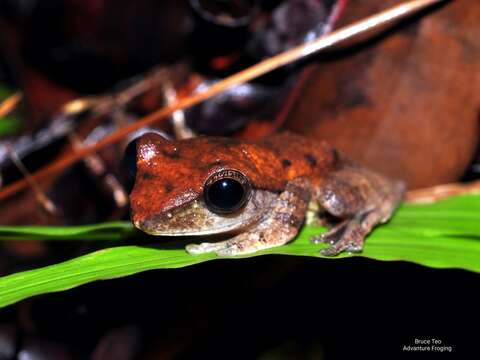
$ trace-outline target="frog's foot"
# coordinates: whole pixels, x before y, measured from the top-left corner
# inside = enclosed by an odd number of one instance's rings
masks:
[[[273,203],[271,208],[267,215],[256,225],[247,231],[236,236],[228,240],[216,243],[191,244],[186,247],[187,252],[194,254],[213,252],[222,257],[228,257],[252,253],[261,250],[282,245],[293,239],[297,234],[299,229],[303,223],[308,203],[310,199],[310,184],[308,180],[303,178],[297,178],[288,183],[285,189]]]
[[[191,254],[200,254],[214,252],[221,251],[225,246],[226,241],[221,241],[223,242],[211,243],[206,243],[208,242],[197,244],[190,244],[185,247],[186,251]]]
[[[330,175],[325,181],[317,199],[324,210],[334,216],[344,220],[325,233],[312,239],[313,243],[327,243],[331,246],[322,250],[321,254],[327,256],[333,256],[343,252],[357,253],[362,251],[365,238],[376,225],[387,222],[398,205],[404,191],[404,184],[392,181],[365,169],[347,166]]]
[[[350,220],[344,220],[333,227],[326,232],[319,235],[315,235],[310,238],[311,243],[316,244],[326,243],[331,245],[335,244],[344,233],[348,225],[349,221]]]
[[[278,245],[265,240],[269,237],[264,233],[256,233],[252,231],[234,237],[225,241],[214,243],[191,244],[186,246],[186,251],[191,254],[199,254],[213,252],[222,257],[228,257],[247,254]]]
[[[325,256],[335,256],[342,252],[355,253],[362,252],[365,238],[371,230],[374,225],[378,221],[373,214],[367,214],[362,216],[357,216],[350,220],[343,221],[325,233],[314,237],[310,240],[314,243],[327,243],[331,245],[328,248],[321,250],[321,254]]]

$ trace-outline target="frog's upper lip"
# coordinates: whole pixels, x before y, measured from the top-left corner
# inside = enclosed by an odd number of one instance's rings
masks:
[[[217,227],[203,230],[190,230],[184,229],[172,230],[168,230],[164,231],[156,229],[155,225],[153,226],[149,226],[147,221],[139,223],[137,222],[134,223],[135,227],[150,235],[159,236],[167,236],[171,237],[186,236],[194,236],[213,235],[218,234],[227,233],[239,230],[239,225],[236,223],[226,226]]]
[[[162,213],[151,216],[147,218],[134,216],[132,217],[135,227],[148,234],[159,236],[199,236],[234,233],[244,231],[261,220],[265,213],[265,209],[276,195],[267,191],[259,190],[254,192],[252,197],[247,203],[245,207],[232,214],[224,214],[220,215],[210,211],[203,202],[203,200],[195,200],[186,206]]]

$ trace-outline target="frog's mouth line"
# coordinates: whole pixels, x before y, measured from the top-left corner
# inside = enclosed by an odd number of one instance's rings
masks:
[[[195,200],[176,210],[171,212],[158,215],[146,220],[134,221],[134,226],[146,233],[151,235],[160,236],[176,237],[181,236],[205,236],[227,233],[232,233],[244,231],[256,224],[265,216],[276,194],[268,191],[260,190],[255,190],[252,195],[246,206],[236,213],[228,215],[222,215],[211,212],[206,206],[202,200]]]
[[[153,230],[147,230],[135,224],[135,226],[150,235],[158,236],[171,237],[194,236],[203,236],[223,234],[234,233],[242,231],[248,229],[255,224],[251,224],[248,226],[240,227],[235,224],[230,226],[220,227],[213,229],[209,230],[187,231],[169,232],[165,232]]]
[[[258,216],[256,220],[242,226],[238,226],[238,224],[233,224],[229,226],[219,227],[214,229],[197,231],[181,231],[174,233],[170,232],[154,231],[150,232],[142,228],[138,223],[133,224],[139,229],[150,235],[157,236],[171,237],[194,236],[204,236],[224,234],[234,234],[242,232],[247,230],[251,228],[256,224],[260,222],[266,215],[262,216]],[[319,210],[316,203],[313,203],[312,207],[308,209],[308,217],[310,218],[305,220],[307,224],[310,223],[315,223],[317,214]]]
[[[161,216],[165,222],[158,223],[160,222],[157,220],[148,220],[141,223],[134,223],[135,227],[150,235],[159,236],[177,237],[184,236],[205,236],[226,233],[231,233],[240,232],[251,227],[260,221],[263,216],[262,212],[258,211],[257,214],[246,219],[237,215],[223,216],[209,212],[210,217],[216,217],[224,219],[237,218],[237,220],[231,222],[227,225],[215,226],[212,222],[212,224],[203,229],[191,229],[192,224],[185,220],[186,226],[184,227],[174,226],[168,228],[168,218],[164,215]],[[167,225],[167,229],[162,229],[162,225]],[[177,214],[173,214],[172,219],[179,215]],[[243,211],[244,210],[240,210],[239,213]],[[208,220],[206,222],[208,225]]]

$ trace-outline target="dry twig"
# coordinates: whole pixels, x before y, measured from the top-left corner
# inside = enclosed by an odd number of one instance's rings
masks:
[[[409,203],[430,203],[434,202],[453,196],[472,194],[480,194],[480,180],[464,184],[460,183],[444,184],[428,188],[413,190],[407,192],[405,197],[405,201]]]
[[[21,92],[16,92],[10,96],[0,103],[0,117],[7,115],[14,110],[22,98],[23,96]]]
[[[129,133],[168,117],[177,111],[185,109],[208,99],[234,86],[242,84],[281,67],[312,55],[329,48],[340,45],[355,38],[367,33],[371,36],[375,33],[375,29],[382,30],[397,23],[401,20],[435,4],[438,4],[446,0],[413,0],[401,4],[334,31],[317,39],[284,52],[263,61],[251,67],[241,71],[214,84],[202,92],[196,93],[173,104],[163,108],[137,121],[122,128],[93,145],[83,148],[52,163],[33,174],[31,178],[38,181],[58,172],[74,163],[106,146],[121,140]],[[5,199],[28,186],[28,182],[24,179],[5,187],[0,193],[0,200]]]

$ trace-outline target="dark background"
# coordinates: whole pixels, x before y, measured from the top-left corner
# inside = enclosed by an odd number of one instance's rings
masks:
[[[153,271],[118,280],[94,283],[63,293],[41,296],[4,310],[2,318],[16,318],[21,307],[28,308],[37,333],[40,337],[63,344],[74,353],[87,355],[109,329],[126,327],[134,331],[142,345],[142,358],[176,358],[185,359],[218,358],[251,359],[267,354],[277,354],[272,358],[330,359],[363,358],[373,354],[409,358],[413,355],[431,356],[439,353],[402,353],[403,345],[414,345],[414,340],[436,338],[444,345],[453,347],[452,357],[477,354],[478,297],[475,292],[478,282],[478,275],[459,270],[437,270],[402,262],[380,262],[359,258],[331,260],[274,256],[263,256],[239,261],[214,261],[182,269]]]
[[[40,296],[0,310],[0,360],[4,349],[16,352],[27,349],[39,359],[91,358],[91,353],[106,349],[102,359],[121,359],[131,353],[133,358],[152,359],[211,359],[362,359],[380,355],[387,359],[435,356],[473,359],[478,352],[479,298],[477,294],[479,275],[460,270],[439,270],[402,262],[382,262],[359,258],[329,260],[297,257],[263,256],[241,260],[217,260],[181,269],[151,271],[116,280],[97,282],[64,292]],[[10,71],[0,72],[2,81],[12,83],[32,79],[31,71],[40,72],[57,85],[72,89],[80,94],[109,91],[116,82],[146,70],[162,61],[168,63],[192,49],[187,33],[190,25],[175,20],[187,2],[137,1],[130,10],[128,1],[105,1],[108,17],[87,15],[99,1],[26,1],[20,2],[0,0],[0,20],[8,20],[13,36],[3,36],[0,66]],[[402,353],[403,345],[414,345],[414,339],[440,339],[444,345],[453,347],[453,353]],[[49,251],[67,253],[65,247],[55,244]],[[26,68],[12,66],[16,56]],[[171,14],[158,19],[155,14]]]

